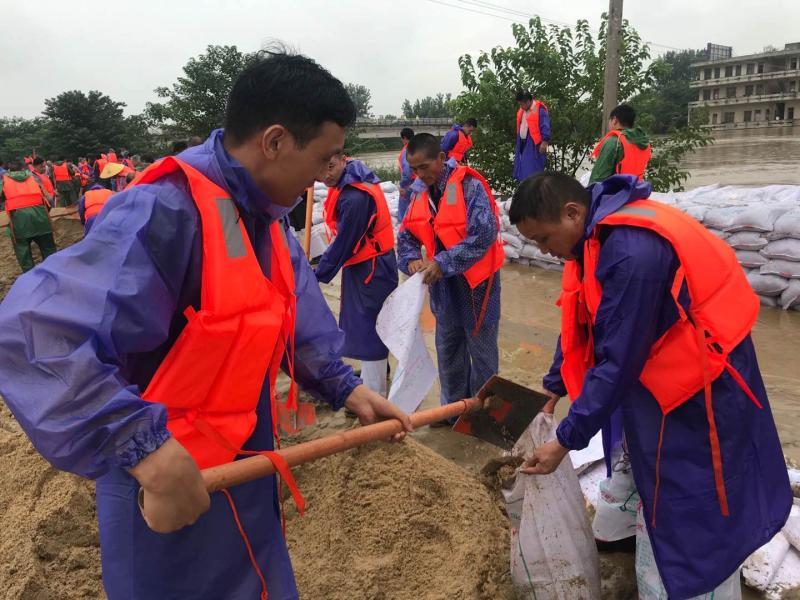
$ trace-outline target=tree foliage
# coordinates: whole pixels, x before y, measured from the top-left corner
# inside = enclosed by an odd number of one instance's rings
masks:
[[[147,103],[146,114],[150,123],[156,125],[177,136],[198,135],[205,138],[213,129],[223,126],[227,98],[235,80],[242,71],[259,57],[259,52],[247,53],[239,51],[235,45],[209,45],[204,53],[190,59],[183,68],[183,75],[170,87],[159,87],[154,91],[163,102]]]
[[[371,92],[366,86],[352,83],[347,83],[345,87],[348,94],[355,105],[357,117],[368,117],[372,115],[371,96]]]
[[[423,98],[415,100],[413,104],[407,99],[404,100],[402,106],[402,113],[405,118],[444,118],[451,117],[453,113],[452,100],[452,94],[448,94],[440,93],[435,96],[427,96]]]
[[[462,82],[466,89],[454,102],[457,118],[475,117],[481,125],[471,155],[472,162],[481,169],[499,191],[510,192],[516,185],[512,178],[513,148],[515,136],[516,90],[528,90],[547,104],[551,120],[553,141],[548,161],[548,169],[574,175],[586,161],[602,130],[603,79],[606,54],[606,16],[603,15],[600,33],[595,39],[586,20],[579,20],[574,27],[544,26],[538,18],[531,19],[527,25],[515,24],[511,26],[516,46],[493,48],[476,56],[464,55],[459,60]],[[653,86],[661,66],[651,62],[649,48],[627,21],[623,22],[619,85],[619,99],[628,99]],[[660,189],[680,184],[680,168],[671,169],[671,176],[658,170],[666,164],[673,165],[704,136],[704,132],[696,131],[673,142],[654,143],[656,153],[667,150],[665,158],[656,160],[651,170]]]

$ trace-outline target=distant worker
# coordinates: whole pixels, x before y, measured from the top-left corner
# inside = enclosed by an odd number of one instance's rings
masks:
[[[401,223],[407,210],[410,198],[410,193],[409,188],[411,184],[416,177],[409,165],[406,156],[408,143],[414,136],[414,131],[410,128],[406,127],[401,130],[400,134],[402,142],[402,148],[397,158],[398,166],[400,172],[399,185],[400,189],[397,216],[397,222]]]
[[[385,397],[387,389],[388,350],[379,337],[375,328],[377,317],[385,300],[398,285],[397,261],[394,249],[394,235],[391,217],[379,180],[363,162],[346,158],[340,154],[330,160],[324,180],[329,189],[324,211],[326,225],[333,240],[320,259],[315,271],[318,282],[329,283],[342,269],[341,300],[339,326],[345,334],[343,356],[361,361],[361,377],[367,387]]]
[[[88,234],[95,219],[114,192],[97,184],[93,184],[84,194],[80,199],[78,205],[78,213],[81,223],[84,224],[85,234]]]
[[[23,272],[31,270],[34,266],[31,244],[35,242],[44,260],[57,251],[48,212],[50,207],[44,190],[37,178],[18,161],[9,162],[9,170],[0,177],[0,201],[9,217],[9,232],[17,260]]]
[[[99,177],[103,180],[110,180],[110,185],[106,188],[114,192],[118,192],[124,190],[127,185],[135,176],[135,171],[119,163],[110,163],[108,163]]]
[[[74,178],[77,174],[76,168],[63,157],[60,157],[53,166],[52,170],[52,174],[61,205],[65,207],[71,206],[77,203],[78,196],[76,192]]]
[[[547,152],[551,138],[551,126],[548,108],[543,102],[534,99],[530,92],[521,91],[515,96],[519,107],[516,118],[516,137],[514,153],[513,176],[517,181],[522,181],[531,175],[541,172],[545,169]]]
[[[52,180],[48,174],[46,164],[43,158],[39,156],[33,159],[31,172],[39,185],[42,187],[46,195],[46,200],[50,206],[55,206],[57,194]]]
[[[173,143],[171,155],[176,155],[182,152],[188,148],[188,144],[186,140],[178,140]]]
[[[592,155],[595,160],[590,177],[589,184],[601,181],[615,174],[635,175],[639,180],[644,179],[644,175],[652,153],[648,135],[641,127],[635,125],[635,110],[627,104],[620,104],[611,111],[608,124],[609,131],[594,148]]]
[[[108,162],[107,158],[102,154],[96,154],[94,158],[93,167],[93,173],[92,177],[95,182],[103,185],[110,186],[110,180],[101,180],[100,176]]]
[[[117,155],[114,150],[113,148],[110,148],[106,156],[107,160],[111,163],[115,163],[119,162],[118,159]]]
[[[398,261],[401,270],[410,276],[421,271],[429,288],[431,309],[436,319],[435,337],[441,392],[442,405],[473,396],[490,377],[499,371],[498,328],[500,317],[500,272],[505,256],[499,236],[500,228],[498,209],[489,185],[481,174],[446,157],[435,137],[421,132],[408,145],[407,158],[418,179],[411,185],[412,198],[398,237]],[[448,426],[450,422],[442,421],[436,426]]]
[[[472,134],[477,127],[477,120],[473,118],[469,118],[460,124],[458,123],[454,124],[441,140],[441,149],[446,155],[448,159],[454,159],[459,163],[465,162],[467,153],[473,146]]]

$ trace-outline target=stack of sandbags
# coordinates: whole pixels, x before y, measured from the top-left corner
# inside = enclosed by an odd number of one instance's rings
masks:
[[[520,234],[517,228],[511,224],[508,216],[511,200],[501,197],[496,197],[501,221],[501,236],[507,261],[526,266],[534,266],[550,270],[563,271],[563,262],[559,259],[543,252],[532,242]]]
[[[796,504],[792,509],[789,517],[784,527],[772,540],[752,554],[744,563],[742,571],[745,583],[749,586],[765,593],[765,597],[771,600],[779,600],[783,598],[795,597],[791,592],[796,592],[800,584],[800,508]]]

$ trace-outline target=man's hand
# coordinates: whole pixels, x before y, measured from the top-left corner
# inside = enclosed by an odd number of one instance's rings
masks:
[[[422,259],[420,259],[409,262],[408,267],[409,275],[413,275],[421,271],[425,268],[426,264]]]
[[[363,384],[355,388],[345,402],[345,407],[357,415],[361,424],[366,425],[389,419],[398,419],[402,424],[405,430],[393,436],[392,441],[401,441],[405,436],[406,432],[412,432],[413,428],[409,416],[387,400]]]
[[[570,450],[561,446],[558,440],[552,440],[536,449],[533,454],[524,464],[520,472],[527,474],[539,474],[541,475],[553,473]]]
[[[547,403],[543,407],[541,411],[546,414],[554,414],[554,410],[556,405],[560,398],[560,397],[553,393],[549,391],[545,390],[545,394],[549,399]]]
[[[423,271],[423,284],[431,285],[442,279],[443,275],[439,263],[435,260],[431,260],[425,267]]]
[[[544,140],[540,142],[539,146],[539,150],[540,154],[546,154],[549,147],[549,142]]]
[[[151,529],[159,533],[170,533],[193,523],[210,508],[210,500],[197,465],[185,448],[175,438],[170,438],[158,449],[128,471],[142,485],[141,500],[144,520]]]

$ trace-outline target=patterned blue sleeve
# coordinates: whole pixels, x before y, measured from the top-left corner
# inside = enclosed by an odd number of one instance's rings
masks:
[[[413,175],[413,171],[409,165],[407,159],[405,151],[401,157],[401,169],[399,185],[400,189],[407,189],[411,184],[414,178]]]
[[[499,223],[493,211],[490,200],[480,182],[472,177],[466,177],[463,184],[467,206],[467,235],[465,239],[448,250],[440,252],[435,258],[446,278],[462,274],[482,258],[497,239],[499,231]]]

